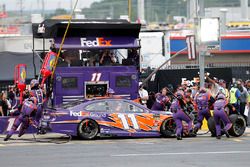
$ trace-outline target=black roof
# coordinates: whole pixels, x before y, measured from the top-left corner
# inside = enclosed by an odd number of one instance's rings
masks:
[[[126,36],[138,38],[141,26],[141,24],[133,23],[131,23],[126,20],[92,20],[87,19],[85,20],[73,19],[71,22],[67,35],[67,37],[90,37],[103,36],[107,37],[112,36]],[[42,22],[43,23],[37,24],[32,24],[32,28],[33,34],[35,38],[48,38],[63,37],[65,31],[68,23],[68,20],[47,19]],[[45,33],[38,33],[38,27],[44,25],[45,29]]]

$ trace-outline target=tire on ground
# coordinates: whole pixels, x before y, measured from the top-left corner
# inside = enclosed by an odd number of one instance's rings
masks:
[[[96,138],[97,134],[98,136],[99,130],[99,126],[96,121],[95,121],[91,119],[86,119],[82,120],[79,124],[77,129],[78,135],[81,139],[85,139],[90,140]]]
[[[216,135],[216,130],[214,117],[210,117],[208,121],[208,128],[214,138]],[[222,129],[224,128],[224,124],[221,120],[220,122],[221,126],[221,130]],[[225,133],[222,131],[221,134],[222,135]]]
[[[165,119],[162,124],[160,130],[160,134],[161,132],[162,136],[167,137],[175,137],[175,132],[176,126],[175,122],[173,118],[167,118],[169,119]]]
[[[208,128],[212,135],[212,136],[216,136],[216,131],[214,117],[210,117],[208,120]]]
[[[244,117],[241,115],[233,114],[229,116],[230,121],[232,122],[232,127],[228,130],[230,131],[228,131],[231,136],[238,137],[243,135],[245,131],[246,127],[246,123]]]

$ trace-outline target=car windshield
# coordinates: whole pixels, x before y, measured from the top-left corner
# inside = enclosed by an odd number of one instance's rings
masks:
[[[74,107],[77,105],[78,105],[84,102],[85,101],[87,100],[79,100],[77,101],[67,102],[67,103],[62,105],[62,108],[66,109]]]

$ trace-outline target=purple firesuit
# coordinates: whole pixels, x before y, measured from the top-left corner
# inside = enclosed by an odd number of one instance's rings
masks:
[[[224,106],[225,107],[227,103],[225,99],[219,99],[215,101],[214,106],[214,118],[216,126],[216,134],[217,136],[221,136],[221,127],[220,120],[222,120],[224,124],[225,125],[224,130],[227,131],[231,128],[232,124],[228,117],[228,116],[224,110]]]
[[[34,89],[30,91],[30,94],[31,96],[36,98],[37,100],[37,110],[35,120],[37,125],[38,124],[39,124],[40,119],[42,115],[43,108],[43,104],[44,100],[43,97],[43,93],[42,89],[38,88],[40,89]]]
[[[195,104],[197,108],[198,114],[197,124],[195,125],[195,129],[197,129],[197,130],[201,128],[203,119],[206,118],[207,121],[211,116],[209,106],[209,101],[210,97],[209,93],[205,92],[206,93],[201,93],[197,94],[197,97],[196,95],[194,102],[195,100]]]
[[[29,127],[30,121],[30,117],[32,116],[33,112],[35,112],[37,108],[37,107],[32,101],[26,100],[23,103],[23,105],[21,109],[21,114],[16,118],[14,123],[11,129],[8,133],[7,135],[9,139],[10,138],[20,125],[22,123],[19,133],[19,137],[20,136],[24,134],[26,129]]]
[[[183,127],[182,122],[183,121],[187,122],[188,124],[188,128],[189,132],[192,131],[192,123],[193,123],[191,118],[186,114],[184,110],[181,106],[178,100],[175,100],[172,104],[170,108],[170,110],[171,110],[173,114],[173,118],[176,124],[176,136],[181,136],[182,134]]]
[[[151,109],[151,110],[164,111],[167,103],[168,103],[170,99],[166,96],[165,96],[160,93],[158,93],[155,95],[156,99],[156,100],[153,105]]]

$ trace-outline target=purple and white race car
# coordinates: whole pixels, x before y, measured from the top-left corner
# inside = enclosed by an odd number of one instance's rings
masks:
[[[43,123],[47,123],[48,126],[51,130],[53,132],[66,134],[74,136],[78,136],[82,139],[92,139],[98,136],[128,136],[139,137],[162,136],[169,137],[174,136],[175,132],[175,124],[173,120],[171,112],[161,111],[154,111],[150,110],[139,104],[130,100],[122,99],[113,99],[105,98],[103,99],[91,100],[87,102],[73,102],[66,105],[62,108],[49,109],[45,110],[43,118]]]

